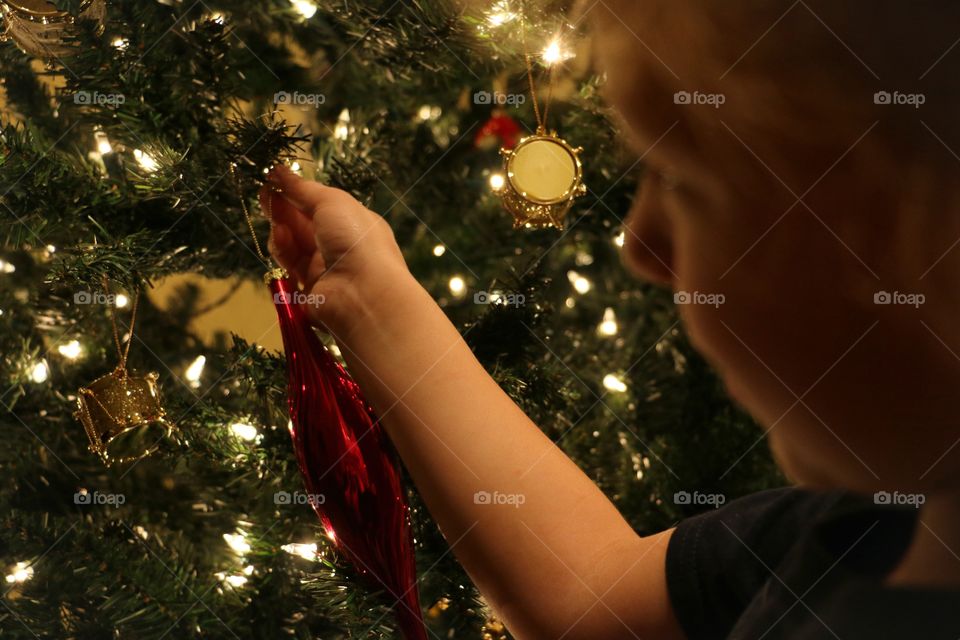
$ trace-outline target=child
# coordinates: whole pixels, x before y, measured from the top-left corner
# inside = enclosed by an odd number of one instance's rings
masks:
[[[956,391],[960,386],[958,159],[958,4],[944,0],[742,0],[599,0],[586,13],[603,35],[595,44],[611,97],[650,170],[626,222],[625,260],[637,274],[680,290],[724,294],[724,305],[682,305],[687,330],[737,400],[760,421],[782,468],[800,488],[751,495],[657,535],[639,538],[596,486],[533,424],[484,371],[441,310],[411,276],[386,222],[341,191],[301,179],[282,167],[271,175],[284,197],[273,196],[272,253],[307,290],[325,295],[326,304],[308,309],[312,319],[332,332],[453,550],[514,636],[520,639],[711,638],[960,638],[960,450]],[[524,495],[523,509],[475,504],[474,494],[484,491]]]

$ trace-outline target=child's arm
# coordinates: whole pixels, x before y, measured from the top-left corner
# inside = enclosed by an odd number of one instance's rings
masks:
[[[671,531],[641,539],[588,477],[531,422],[484,370],[440,308],[408,272],[387,224],[344,192],[301,179],[283,168],[271,176],[285,194],[273,197],[274,227],[270,246],[276,257],[308,290],[325,295],[326,302],[308,310],[314,321],[325,326],[336,338],[351,371],[379,415],[425,501],[461,563],[517,638],[682,638],[668,602],[664,556]],[[474,498],[480,492],[512,496],[518,504],[486,504]]]

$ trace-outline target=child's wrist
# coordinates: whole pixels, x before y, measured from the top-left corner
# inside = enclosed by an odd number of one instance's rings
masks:
[[[390,333],[390,326],[412,311],[425,292],[409,271],[403,266],[388,273],[380,272],[373,277],[356,279],[340,293],[340,301],[337,312],[330,315],[328,328],[337,341],[354,350],[362,344],[376,342],[377,337]]]

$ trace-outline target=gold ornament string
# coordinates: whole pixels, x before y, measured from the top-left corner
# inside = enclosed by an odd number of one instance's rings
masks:
[[[134,294],[131,311],[131,318],[129,328],[129,336],[125,347],[122,346],[120,336],[117,317],[116,304],[111,305],[111,318],[114,340],[117,350],[119,361],[117,370],[126,373],[126,367],[129,353],[132,343],[140,293],[138,289]],[[110,293],[108,277],[103,276],[103,285],[104,291],[109,300]]]
[[[270,260],[264,253],[255,232],[252,218],[242,191],[241,186],[236,170],[236,165],[231,162],[230,171],[233,182],[239,196],[240,204],[258,256],[263,261],[269,264]],[[272,205],[272,198],[267,198],[267,205],[268,209],[265,213],[267,219],[272,221],[272,212],[269,210]]]
[[[553,65],[548,66],[548,91],[542,114],[537,96],[532,58],[529,52],[527,41],[527,31],[525,17],[525,5],[521,1],[519,15],[521,35],[521,40],[532,104],[537,122],[537,135],[544,135],[546,131],[546,123],[553,94],[554,80]]]
[[[236,170],[236,165],[232,163],[230,167],[231,176],[239,196],[240,204],[258,256],[264,262],[268,269],[264,276],[265,282],[286,277],[288,273],[281,267],[277,267],[269,256],[265,255],[256,234],[253,223],[253,218],[247,205]],[[269,186],[270,192],[270,197],[266,198],[263,214],[272,225],[273,221],[272,200],[273,194],[283,192],[280,188],[272,184]]]

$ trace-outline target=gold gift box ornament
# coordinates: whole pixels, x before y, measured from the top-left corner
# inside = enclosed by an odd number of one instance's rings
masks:
[[[90,450],[98,455],[106,464],[127,462],[145,457],[155,450],[159,439],[147,447],[140,440],[154,426],[160,425],[169,430],[170,425],[165,422],[165,411],[162,405],[157,373],[150,372],[144,376],[131,375],[122,365],[85,387],[79,389],[77,398],[78,408],[74,415],[83,425],[90,442]],[[116,443],[121,435],[130,440],[124,449],[134,451],[135,455],[118,455]],[[133,437],[138,431],[141,438]]]

